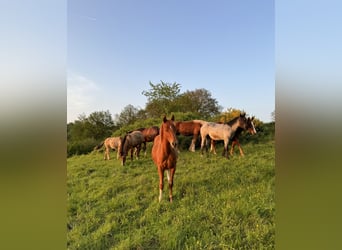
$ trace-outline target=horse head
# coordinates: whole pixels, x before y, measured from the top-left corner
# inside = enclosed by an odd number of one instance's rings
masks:
[[[238,127],[239,127],[245,130],[247,129],[247,122],[246,113],[244,112],[239,114],[241,115],[238,118]]]
[[[176,149],[178,142],[176,135],[176,129],[174,121],[174,116],[173,114],[170,120],[167,120],[166,116],[164,116],[162,125],[160,130],[160,134],[161,138],[166,138],[172,148]]]
[[[254,118],[254,115],[252,118],[248,117],[247,119],[247,123],[246,128],[250,133],[251,134],[253,135],[257,133],[253,122]]]

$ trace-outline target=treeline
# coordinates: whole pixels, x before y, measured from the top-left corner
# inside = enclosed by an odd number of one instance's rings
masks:
[[[92,113],[88,116],[84,115],[80,115],[76,121],[67,124],[67,153],[68,157],[76,154],[85,154],[91,152],[95,146],[107,137],[124,135],[127,132],[142,127],[159,126],[161,123],[161,117],[165,114],[167,115],[174,114],[177,121],[199,119],[218,122],[227,122],[240,114],[241,110],[230,108],[224,111],[215,98],[213,98],[208,90],[204,89],[197,89],[180,93],[180,84],[176,83],[166,83],[162,81],[157,84],[149,83],[151,88],[142,92],[147,98],[147,102],[144,109],[138,108],[130,104],[123,108],[120,114],[116,114],[113,118],[109,111],[97,111]],[[260,129],[263,123],[256,118],[254,123]],[[185,137],[183,141],[180,145],[187,144]]]

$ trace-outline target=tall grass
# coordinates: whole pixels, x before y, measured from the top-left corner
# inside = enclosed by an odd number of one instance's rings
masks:
[[[133,162],[127,161],[127,165],[123,167],[114,157],[108,161],[104,161],[102,153],[96,153],[68,158],[67,162],[68,172],[67,180],[68,198],[68,228],[67,239],[68,249],[257,249],[273,249],[275,233],[274,217],[275,211],[274,183],[275,175],[275,159],[274,140],[264,143],[243,145],[246,156],[241,158],[237,153],[227,161],[221,154],[201,156],[199,152],[194,153],[185,151],[180,152],[174,182],[173,203],[168,202],[168,188],[165,184],[163,200],[158,203],[158,174],[150,156],[151,148],[148,148],[148,154]],[[218,148],[218,152],[222,153],[222,148]]]

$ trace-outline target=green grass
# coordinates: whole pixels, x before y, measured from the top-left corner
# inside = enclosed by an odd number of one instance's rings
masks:
[[[128,160],[126,166],[121,166],[114,153],[111,153],[112,159],[104,162],[102,152],[68,158],[67,163],[68,216],[67,220],[68,226],[67,241],[68,249],[228,249],[275,249],[275,226],[274,222],[275,212],[275,157],[274,140],[257,144],[251,143],[242,145],[246,155],[242,159],[237,152],[228,160],[221,156],[222,148],[218,148],[218,155],[201,156],[198,150],[194,153],[184,151],[180,153],[174,180],[173,203],[168,203],[168,186],[165,184],[162,203],[158,203],[158,174],[150,156],[151,148],[146,156],[132,162]]]

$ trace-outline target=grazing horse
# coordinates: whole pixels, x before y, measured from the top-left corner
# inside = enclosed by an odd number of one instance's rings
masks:
[[[157,167],[159,176],[159,203],[162,199],[162,195],[164,180],[164,171],[167,170],[167,175],[169,187],[169,201],[172,202],[172,194],[173,180],[176,168],[177,158],[177,147],[178,141],[176,135],[176,128],[174,124],[174,115],[169,121],[164,115],[163,121],[160,128],[160,134],[155,137],[152,149],[152,158],[154,162]]]
[[[238,139],[240,134],[243,132],[243,129],[239,127],[238,127],[234,135],[231,139],[232,142],[230,152],[231,157],[233,154],[235,145],[239,145],[238,146],[240,153],[241,156],[244,156],[244,153]],[[257,133],[255,129],[254,122],[253,124],[254,117],[250,118],[248,116],[247,120],[246,129],[251,135],[253,135]],[[215,140],[211,140],[211,147],[210,152],[213,152],[215,155],[216,153],[215,144]]]
[[[119,148],[121,144],[121,138],[119,137],[108,137],[100,144],[95,147],[94,150],[97,150],[103,147],[103,144],[105,147],[104,160],[110,160],[109,150],[112,149],[117,151],[117,160],[119,157]]]
[[[209,137],[213,140],[224,140],[224,150],[222,155],[227,158],[228,158],[228,147],[230,139],[231,138],[233,137],[236,131],[239,127],[243,129],[244,131],[246,128],[247,120],[245,116],[245,112],[244,114],[240,114],[240,116],[235,118],[227,123],[223,124],[216,123],[212,122],[208,122],[203,124],[200,131],[202,140],[201,143],[201,154],[203,154],[203,149],[206,142],[206,138],[209,134]]]
[[[120,158],[122,161],[122,166],[124,166],[126,161],[126,157],[129,151],[130,149],[131,151],[131,160],[133,160],[133,154],[134,148],[137,148],[137,158],[139,158],[140,148],[141,150],[141,145],[145,140],[143,134],[139,131],[134,131],[132,132],[127,134],[123,137],[121,141],[120,154]]]
[[[141,128],[137,129],[137,131],[141,131],[145,139],[145,141],[143,143],[143,147],[142,149],[145,153],[146,156],[146,143],[149,142],[153,142],[156,136],[159,135],[159,127],[155,126],[151,126],[153,127],[145,128]]]
[[[195,144],[199,134],[200,134],[200,129],[203,121],[199,120],[193,120],[191,121],[180,121],[175,123],[175,124],[177,135],[182,134],[180,135],[189,136],[193,136],[190,147],[189,146],[189,151],[195,152]]]

